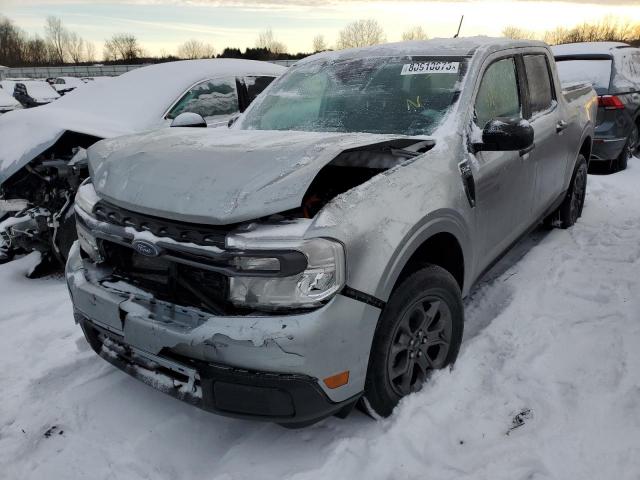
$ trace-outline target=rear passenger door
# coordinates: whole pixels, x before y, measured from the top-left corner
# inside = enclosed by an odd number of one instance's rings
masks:
[[[568,142],[564,138],[565,130],[568,126],[568,118],[564,118],[563,113],[560,109],[558,103],[547,56],[541,53],[523,55],[522,58],[528,94],[528,100],[525,110],[525,116],[530,122],[534,130],[534,140],[535,148],[530,155],[530,161],[534,163],[536,182],[533,209],[534,216],[539,217],[559,198],[564,182],[569,150]]]

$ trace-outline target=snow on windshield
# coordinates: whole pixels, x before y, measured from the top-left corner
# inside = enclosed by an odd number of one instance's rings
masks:
[[[37,100],[46,100],[58,98],[61,96],[46,82],[42,81],[26,81],[24,82],[17,82],[24,84],[25,87],[29,96]]]
[[[241,124],[243,129],[320,131],[337,132],[361,132],[383,134],[427,135],[432,133],[442,122],[450,108],[459,97],[461,81],[466,69],[466,59],[459,57],[406,57],[381,57],[338,60],[324,59],[294,67],[271,87],[247,112]]]
[[[609,86],[611,76],[612,60],[592,60],[567,60],[557,61],[557,68],[560,79],[563,84],[567,84],[577,82],[587,82],[591,83],[599,94],[607,93]]]

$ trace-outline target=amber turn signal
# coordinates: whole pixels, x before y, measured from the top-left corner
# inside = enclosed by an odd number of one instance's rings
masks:
[[[330,389],[334,389],[342,386],[348,383],[349,379],[349,371],[345,371],[329,377],[328,377],[323,380],[326,386]]]

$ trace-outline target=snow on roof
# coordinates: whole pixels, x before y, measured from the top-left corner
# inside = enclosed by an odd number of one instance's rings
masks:
[[[89,82],[81,89],[77,89],[73,95],[66,95],[57,102],[44,108],[87,114],[119,121],[123,124],[130,125],[136,131],[158,121],[173,102],[179,99],[185,90],[203,80],[223,76],[262,75],[281,75],[287,68],[265,62],[234,59],[207,59],[170,62],[142,67],[112,78],[107,82]]]
[[[437,38],[428,40],[408,41],[382,44],[370,47],[323,52],[306,58],[297,63],[300,64],[321,59],[334,60],[380,56],[414,55],[435,56],[470,56],[480,48],[490,51],[496,51],[513,48],[536,46],[548,46],[543,42],[528,40],[517,40],[480,36],[475,37],[447,38]]]
[[[606,55],[611,54],[613,50],[630,47],[628,44],[619,42],[584,42],[580,43],[575,43],[552,46],[551,49],[555,56],[576,55]]]
[[[18,101],[9,93],[5,90],[0,88],[0,107],[15,106],[16,106],[20,105]]]

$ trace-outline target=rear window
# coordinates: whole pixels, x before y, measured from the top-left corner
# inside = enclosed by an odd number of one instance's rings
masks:
[[[557,70],[562,84],[581,82],[587,82],[591,83],[598,94],[604,94],[608,93],[611,75],[612,64],[612,60],[562,60],[557,62]]]
[[[530,97],[532,114],[543,112],[552,107],[553,103],[553,96],[550,75],[545,55],[528,55],[524,57],[526,73],[530,92]]]

